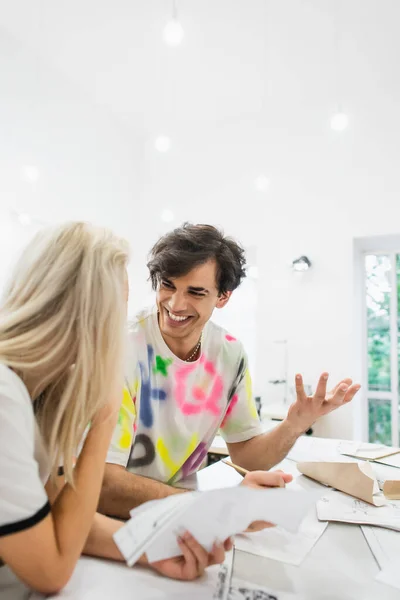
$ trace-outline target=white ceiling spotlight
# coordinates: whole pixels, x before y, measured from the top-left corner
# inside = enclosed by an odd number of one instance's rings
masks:
[[[347,129],[349,121],[347,114],[340,110],[337,111],[337,112],[332,115],[330,122],[331,129],[338,132],[341,132]]]
[[[177,10],[176,0],[173,0],[172,13],[172,18],[167,23],[164,28],[163,35],[164,42],[168,45],[172,47],[176,47],[180,45],[183,39],[184,35],[184,31],[181,24],[178,19]]]
[[[304,255],[303,255],[298,258],[293,260],[292,263],[292,269],[297,272],[304,272],[310,269],[312,265],[312,264],[308,257]]]
[[[255,189],[260,192],[264,192],[264,193],[268,191],[270,186],[270,180],[265,175],[261,175],[257,177],[256,178],[254,182]]]
[[[174,216],[173,212],[169,209],[164,209],[161,214],[161,220],[167,223],[169,223],[173,221],[174,220]]]
[[[21,175],[24,180],[31,183],[35,183],[38,181],[39,177],[39,171],[37,167],[32,165],[26,165],[22,167],[21,171]]]
[[[156,150],[161,153],[165,153],[169,151],[171,146],[171,141],[169,137],[168,136],[160,135],[155,140],[155,141],[154,145]]]

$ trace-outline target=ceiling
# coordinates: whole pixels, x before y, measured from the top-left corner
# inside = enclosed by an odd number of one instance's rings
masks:
[[[399,37],[400,3],[395,0],[178,0],[178,16],[186,34],[182,45],[172,49],[163,43],[162,30],[171,13],[172,3],[168,0],[71,0],[64,2],[49,0],[0,0],[0,28],[62,73],[67,80],[81,89],[90,100],[106,108],[122,126],[126,135],[142,142],[146,168],[142,178],[144,199],[156,199],[160,207],[191,204],[190,218],[207,217],[206,209],[218,219],[229,220],[232,210],[239,219],[244,203],[256,210],[269,200],[254,189],[253,178],[262,173],[271,178],[271,196],[279,200],[303,187],[312,196],[315,174],[331,182],[332,166],[339,154],[345,158],[345,166],[356,169],[368,162],[370,149],[396,145],[400,128],[398,109],[400,98]],[[340,101],[350,118],[350,126],[343,143],[329,128],[329,119]],[[153,147],[154,137],[161,133],[170,136],[172,144],[169,155],[157,156]],[[335,53],[335,31],[339,51]]]

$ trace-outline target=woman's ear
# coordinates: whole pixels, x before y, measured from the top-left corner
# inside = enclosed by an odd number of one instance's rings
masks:
[[[229,291],[221,294],[218,298],[217,305],[216,303],[216,308],[223,308],[228,302],[233,292]]]

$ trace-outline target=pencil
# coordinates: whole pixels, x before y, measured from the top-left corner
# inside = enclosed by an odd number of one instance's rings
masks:
[[[222,462],[233,468],[239,473],[244,476],[245,475],[249,472],[249,471],[233,463],[226,459],[223,459]]]

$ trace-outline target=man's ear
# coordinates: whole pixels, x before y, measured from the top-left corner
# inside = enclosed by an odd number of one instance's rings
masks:
[[[218,302],[217,300],[216,308],[223,308],[228,302],[232,294],[231,290],[222,294],[218,297]]]

